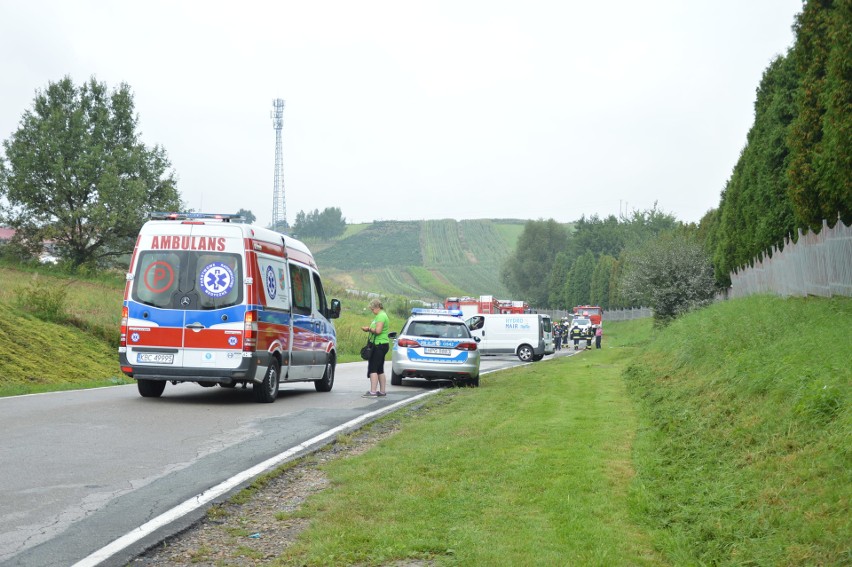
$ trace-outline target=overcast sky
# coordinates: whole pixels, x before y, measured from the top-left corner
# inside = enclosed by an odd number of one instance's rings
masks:
[[[275,132],[270,114],[273,98],[285,99],[282,140],[287,218],[292,223],[298,211],[339,207],[347,221],[500,218],[575,220],[584,214],[600,216],[650,208],[654,204],[684,221],[697,221],[719,202],[720,193],[743,147],[753,119],[754,94],[766,65],[792,45],[794,16],[802,10],[801,0],[585,0],[317,1],[305,0],[224,2],[35,0],[2,0],[0,10],[0,139],[9,139],[39,90],[69,74],[78,86],[92,76],[114,89],[123,81],[132,88],[144,143],[164,146],[178,178],[178,187],[188,207],[209,212],[253,211],[262,225],[271,221],[274,179]]]

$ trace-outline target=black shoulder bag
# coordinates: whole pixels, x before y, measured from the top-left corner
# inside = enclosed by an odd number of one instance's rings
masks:
[[[372,332],[369,337],[365,346],[360,350],[360,355],[363,360],[368,360],[371,358],[374,347],[373,338]]]

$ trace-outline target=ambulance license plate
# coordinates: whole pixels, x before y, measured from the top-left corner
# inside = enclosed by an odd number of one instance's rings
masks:
[[[435,348],[424,348],[425,354],[449,356],[451,353],[449,349]]]
[[[139,353],[137,357],[137,362],[142,363],[169,364],[173,364],[174,356],[173,354],[154,353]]]

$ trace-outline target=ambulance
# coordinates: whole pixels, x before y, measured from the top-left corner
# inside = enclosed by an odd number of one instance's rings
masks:
[[[153,213],[139,233],[128,270],[122,311],[119,356],[121,371],[136,380],[141,397],[161,397],[167,383],[194,382],[206,387],[218,385],[227,388],[251,385],[256,402],[271,403],[276,399],[280,383],[313,381],[317,391],[328,392],[333,388],[337,356],[336,332],[331,319],[339,317],[341,305],[337,299],[327,300],[315,260],[307,247],[300,241],[272,230],[241,223],[237,215],[194,213]]]

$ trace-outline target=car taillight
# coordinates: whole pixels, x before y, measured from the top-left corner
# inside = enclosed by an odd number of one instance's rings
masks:
[[[127,347],[127,340],[126,342],[128,320],[129,314],[128,307],[124,306],[122,312],[120,327],[120,347]]]
[[[412,348],[416,348],[422,346],[418,342],[407,338],[403,338],[397,340],[397,346],[401,347]]]
[[[462,342],[457,344],[455,348],[456,350],[469,351],[473,351],[477,350],[477,344],[474,342]]]
[[[252,352],[256,349],[258,332],[257,315],[257,311],[251,310],[245,312],[244,321],[243,346],[243,351]]]

